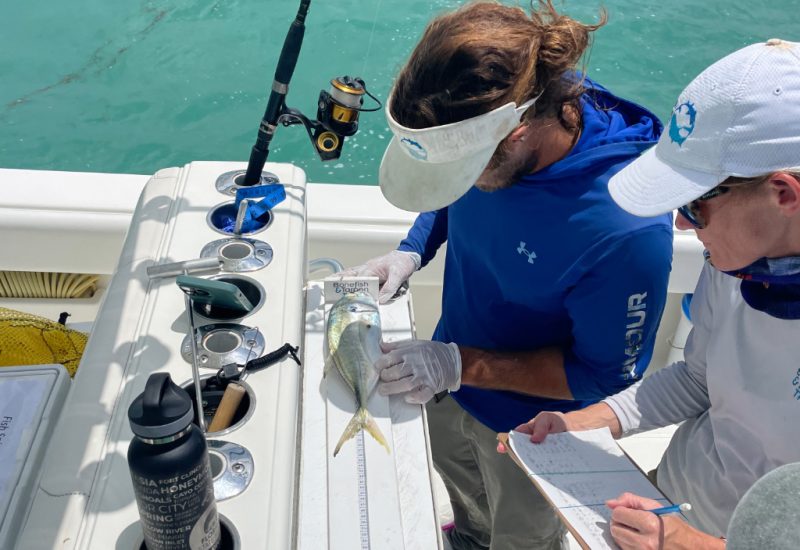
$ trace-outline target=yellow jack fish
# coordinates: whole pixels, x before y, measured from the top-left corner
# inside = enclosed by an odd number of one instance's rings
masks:
[[[373,363],[380,355],[381,328],[378,304],[371,296],[362,294],[346,294],[333,305],[329,313],[326,331],[326,336],[329,356],[326,361],[325,374],[334,365],[354,394],[358,409],[344,431],[334,450],[333,456],[337,455],[343,444],[364,429],[390,453],[388,445],[376,422],[366,408],[368,399],[377,384],[378,375]]]

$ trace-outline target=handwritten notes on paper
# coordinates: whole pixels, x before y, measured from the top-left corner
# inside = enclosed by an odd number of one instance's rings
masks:
[[[606,500],[617,497],[626,491],[666,503],[668,502],[621,450],[607,428],[593,430],[550,434],[542,444],[530,443],[529,435],[512,431],[509,435],[509,445],[526,472],[559,511],[586,548],[594,549],[617,549],[609,534],[609,522],[611,511],[605,505]]]

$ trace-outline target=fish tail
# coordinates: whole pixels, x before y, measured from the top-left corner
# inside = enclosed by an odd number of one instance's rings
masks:
[[[354,415],[345,429],[336,446],[333,454],[334,458],[338,453],[345,442],[351,439],[360,431],[364,429],[380,444],[390,453],[389,447],[383,435],[373,417],[366,408],[361,407]]]
[[[388,454],[392,454],[386,440],[374,419],[370,413],[366,409],[362,409],[365,421],[364,426],[369,434],[380,444],[384,447]]]

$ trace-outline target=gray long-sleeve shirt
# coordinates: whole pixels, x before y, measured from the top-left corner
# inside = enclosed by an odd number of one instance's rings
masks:
[[[605,400],[619,418],[625,435],[685,421],[675,433],[658,468],[658,487],[674,502],[690,502],[694,508],[686,516],[693,525],[713,535],[725,534],[734,507],[750,486],[764,474],[783,464],[800,461],[800,320],[781,320],[754,309],[744,302],[739,289],[740,281],[705,265],[691,305],[693,328],[685,349],[685,361],[666,367],[628,389]]]

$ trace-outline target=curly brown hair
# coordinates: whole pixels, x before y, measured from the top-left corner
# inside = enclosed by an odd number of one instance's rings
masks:
[[[535,107],[527,116],[547,115],[556,117],[567,127],[561,115],[563,104],[575,105],[584,90],[582,79],[575,77],[575,66],[590,43],[590,33],[606,23],[606,13],[601,11],[599,24],[587,25],[558,13],[550,0],[533,0],[530,17],[523,9],[485,1],[474,2],[436,18],[430,23],[397,79],[391,95],[391,115],[402,125],[413,128],[423,128],[461,121],[487,112],[513,101],[518,105],[540,94]]]

